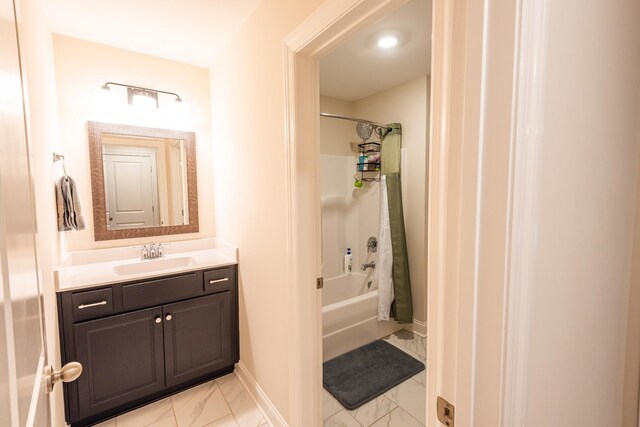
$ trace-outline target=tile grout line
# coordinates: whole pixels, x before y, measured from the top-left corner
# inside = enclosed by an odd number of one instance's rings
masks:
[[[169,396],[169,400],[171,407],[174,419],[177,427],[180,427],[180,424],[179,424],[177,415],[173,401],[172,396]]]
[[[402,409],[408,416],[416,421],[419,425],[424,426],[426,425],[422,423],[422,422],[417,419],[412,415],[405,409],[398,405],[398,408]]]
[[[393,400],[389,399],[389,400],[395,404],[396,404],[396,408],[393,409],[384,414],[378,418],[376,419],[367,426],[365,427],[369,427],[371,426],[383,418],[387,415],[391,414],[394,410],[400,407],[397,403],[393,402]]]
[[[239,423],[235,413],[226,396],[219,383],[218,384],[218,379],[217,377],[214,381],[216,385],[220,391],[223,398],[228,407],[231,412],[232,417],[233,415],[234,420],[239,427],[241,423]],[[229,375],[231,374],[226,374]]]

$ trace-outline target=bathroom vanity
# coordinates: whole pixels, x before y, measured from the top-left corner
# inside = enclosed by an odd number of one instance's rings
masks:
[[[200,247],[190,251],[174,250],[163,259],[151,260],[121,259],[117,249],[85,252],[107,252],[103,255],[80,253],[58,272],[58,291],[57,295],[62,363],[76,361],[82,364],[83,372],[76,381],[65,384],[64,392],[66,421],[75,427],[91,424],[232,371],[239,358],[238,323],[237,265],[233,250]]]

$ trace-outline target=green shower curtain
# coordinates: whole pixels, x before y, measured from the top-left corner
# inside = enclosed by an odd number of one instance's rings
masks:
[[[401,183],[400,173],[402,129],[400,123],[392,123],[382,130],[381,149],[381,174],[385,176],[387,191],[387,197],[389,212],[389,221],[393,259],[392,273],[393,287],[395,298],[391,308],[394,319],[400,323],[413,323],[413,312],[407,248],[403,214]]]

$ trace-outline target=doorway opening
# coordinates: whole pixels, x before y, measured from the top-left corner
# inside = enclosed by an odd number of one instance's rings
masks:
[[[318,160],[321,216],[320,226],[323,287],[322,294],[322,355],[325,369],[325,386],[331,369],[342,369],[341,361],[354,357],[367,357],[362,352],[374,348],[370,344],[378,340],[392,345],[422,364],[426,361],[427,291],[426,243],[431,61],[431,0],[411,0],[375,22],[366,25],[350,36],[319,61],[320,151]],[[425,425],[426,375],[424,370],[383,391],[388,385],[373,372],[358,374],[361,388],[371,388],[371,393],[353,389],[341,396],[332,386],[323,390],[322,424],[371,425],[393,422],[399,425]],[[397,154],[399,166],[401,209],[399,217],[403,221],[404,233],[387,226],[392,188],[385,182]],[[382,147],[390,143],[387,138],[392,123],[401,136],[398,152]],[[398,248],[408,262],[405,280],[398,277]],[[362,394],[366,396],[356,410],[349,402],[349,396]],[[400,295],[402,285],[406,286],[408,295],[403,301]],[[406,309],[399,305],[408,300],[408,314]]]
[[[407,0],[329,0],[322,5],[285,39],[284,54],[285,76],[285,113],[286,121],[285,144],[287,158],[288,218],[288,265],[290,289],[290,370],[291,410],[288,422],[292,425],[323,424],[322,403],[322,293],[317,289],[322,283],[322,238],[320,168],[321,151],[320,136],[320,61],[360,31],[372,25],[407,4]],[[450,2],[433,2],[433,31],[432,76],[430,80],[430,118],[423,124],[430,127],[429,156],[423,161],[428,173],[428,214],[426,220],[426,259],[421,261],[427,265],[428,332],[427,359],[431,369],[427,372],[426,403],[426,425],[436,425],[436,398],[446,385],[451,393],[456,387],[444,374],[443,358],[452,356],[447,339],[456,337],[445,335],[445,288],[446,254],[444,250],[448,224],[447,201],[447,178],[450,167],[449,129],[451,125],[450,109],[451,95],[450,77],[452,66],[454,12]]]

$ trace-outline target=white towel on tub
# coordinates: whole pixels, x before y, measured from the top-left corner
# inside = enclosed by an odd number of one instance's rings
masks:
[[[391,305],[394,299],[394,293],[392,275],[393,257],[392,250],[388,202],[386,182],[386,177],[382,176],[380,180],[380,222],[378,240],[378,262],[376,266],[376,273],[378,276],[378,320],[389,320]]]

